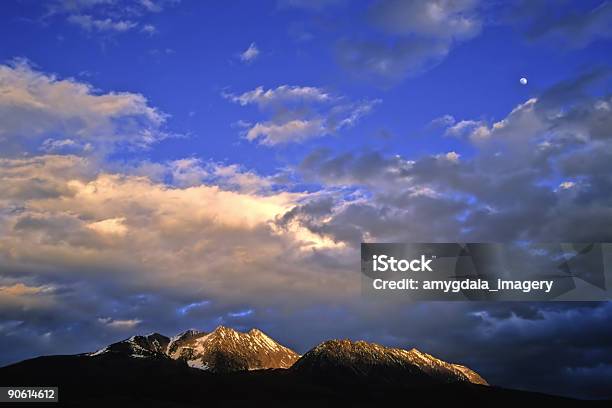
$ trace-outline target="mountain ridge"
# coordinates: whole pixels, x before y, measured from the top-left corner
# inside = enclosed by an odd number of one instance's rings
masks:
[[[383,346],[375,343],[345,339],[335,339],[324,341],[310,350],[302,356],[277,342],[256,327],[245,333],[220,325],[209,333],[192,328],[169,338],[156,332],[141,336],[133,336],[127,339],[110,345],[87,355],[94,357],[109,354],[121,354],[134,358],[153,358],[177,360],[186,363],[189,367],[215,373],[269,369],[289,369],[302,375],[314,375],[314,373],[330,373],[356,381],[374,378],[375,381],[394,382],[407,380],[426,383],[432,381],[445,383],[466,382],[482,385],[488,385],[487,381],[477,373],[466,366],[446,362],[414,348],[408,350]]]
[[[413,348],[409,350],[387,347],[374,343],[344,339],[336,339],[323,342],[306,353],[293,365],[290,369],[311,375],[323,373],[327,376],[341,377],[353,382],[357,380],[387,382],[399,382],[409,379],[414,382],[426,383],[434,380],[443,383],[464,382],[488,386],[487,381],[474,371],[463,365],[448,363],[433,356]]]
[[[300,357],[297,353],[277,342],[260,330],[255,328],[245,333],[221,325],[210,332],[205,332],[194,329],[190,329],[171,337],[155,333],[142,336],[133,336],[120,342],[114,343],[88,355],[94,357],[110,353],[126,355],[137,358],[167,358],[184,361],[190,367],[213,372],[225,372],[277,368],[288,368]]]

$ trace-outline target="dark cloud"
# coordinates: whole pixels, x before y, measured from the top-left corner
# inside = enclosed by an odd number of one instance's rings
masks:
[[[559,2],[549,1],[526,1],[511,10],[511,16],[522,21],[519,25],[523,27],[528,38],[532,40],[546,40],[572,47],[584,47],[597,40],[609,40],[612,36],[612,3],[605,1],[575,3],[567,2],[571,7],[559,7]]]
[[[405,78],[428,70],[438,64],[448,55],[455,44],[461,41],[465,41],[479,34],[482,26],[482,18],[478,9],[478,0],[444,1],[411,1],[385,0],[373,2],[366,13],[365,21],[361,22],[362,30],[344,36],[336,45],[336,57],[340,65],[360,79],[365,79],[384,86],[389,86],[399,82]],[[372,36],[367,40],[363,40],[360,32],[373,30],[378,34]]]
[[[431,69],[445,58],[450,50],[450,44],[446,42],[426,39],[422,40],[401,40],[391,43],[383,42],[363,41],[352,39],[346,39],[338,42],[336,49],[336,58],[342,67],[360,79],[365,79],[386,86],[392,85],[411,75],[415,75]]]
[[[231,304],[180,294],[119,291],[99,285],[89,287],[82,285],[63,291],[61,301],[54,307],[27,310],[3,307],[0,315],[3,350],[11,350],[0,354],[2,364],[41,354],[88,352],[137,333],[160,332],[170,336],[188,328],[211,330],[221,323],[244,331],[257,326],[278,340],[302,353],[329,337],[361,339],[404,348],[415,347],[449,361],[465,364],[479,372],[493,384],[536,391],[591,398],[611,397],[609,386],[612,363],[612,303],[501,303],[469,302],[393,304],[375,303],[362,299],[346,302],[315,304],[299,308],[285,307],[265,308],[244,304]],[[112,322],[128,322],[138,316],[138,323],[112,326]]]
[[[328,216],[318,221],[311,215],[305,224],[313,231],[328,234],[336,239],[342,236],[351,237],[351,245],[367,237],[373,241],[390,242],[420,238],[424,240],[503,241],[521,240],[552,241],[604,241],[610,238],[611,221],[608,215],[612,182],[610,165],[611,149],[609,120],[612,112],[612,105],[609,95],[589,96],[587,89],[607,83],[609,76],[607,70],[598,70],[556,85],[545,91],[540,98],[530,100],[514,109],[506,118],[491,125],[482,124],[478,137],[470,136],[478,153],[465,159],[453,152],[410,159],[376,152],[333,153],[320,150],[307,155],[298,168],[308,180],[321,182],[327,185],[351,186],[370,198],[364,203],[357,194],[353,200],[341,199]]]

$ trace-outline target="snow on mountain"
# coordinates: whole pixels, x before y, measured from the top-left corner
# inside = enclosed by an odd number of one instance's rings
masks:
[[[301,357],[292,350],[280,344],[258,329],[253,329],[245,333],[221,325],[209,333],[190,329],[171,338],[155,333],[144,336],[134,336],[120,342],[112,344],[88,355],[94,357],[117,354],[125,355],[134,358],[156,358],[182,361],[190,367],[213,372],[227,372],[279,368],[291,368],[293,372],[316,376],[327,376],[339,378],[375,379],[376,381],[421,383],[440,382],[446,383],[462,382],[487,385],[486,381],[478,374],[465,366],[449,363],[413,348],[409,350],[385,347],[377,344],[363,341],[337,340],[326,341],[309,351]]]
[[[144,336],[133,336],[128,339],[110,345],[89,355],[92,356],[97,356],[105,354],[121,354],[128,355],[132,357],[156,357],[165,356],[165,351],[170,340],[169,338],[157,333],[152,333]]]
[[[278,368],[289,368],[300,356],[290,349],[281,345],[259,330],[253,329],[246,333],[239,332],[230,328],[219,326],[214,331],[207,333],[192,329],[170,338],[155,333],[145,336],[135,336],[120,342],[113,344],[88,355],[97,356],[111,353],[127,355],[131,357],[158,357],[184,361],[191,367],[214,372],[222,372]]]
[[[194,329],[190,329],[172,337],[170,340],[166,350],[166,354],[170,355],[170,356],[174,354],[177,350],[179,346],[192,339],[199,336],[205,334],[198,330]]]
[[[273,368],[288,368],[300,357],[297,353],[281,345],[259,330],[254,329],[245,334],[223,326],[219,326],[212,333],[199,333],[176,340],[169,351],[170,358],[185,360],[190,366],[213,371],[228,371],[249,370]]]

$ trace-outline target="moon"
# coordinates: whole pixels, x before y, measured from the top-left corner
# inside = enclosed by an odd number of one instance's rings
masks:
[[[522,85],[526,85],[528,82],[527,78],[525,77],[521,77],[519,81]]]

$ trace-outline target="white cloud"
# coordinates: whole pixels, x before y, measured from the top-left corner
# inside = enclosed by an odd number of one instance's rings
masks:
[[[237,191],[248,193],[264,193],[269,191],[273,185],[273,182],[267,177],[263,177],[251,171],[245,171],[237,165],[221,165],[217,164],[212,166],[211,170],[218,183],[229,189],[237,189]]]
[[[441,126],[446,128],[452,126],[456,123],[456,119],[452,115],[446,114],[442,116],[434,119],[429,123],[429,126],[436,127]]]
[[[472,131],[476,128],[483,125],[483,122],[479,121],[471,120],[462,120],[458,122],[451,123],[449,127],[447,127],[445,131],[445,135],[450,136],[456,136],[454,137],[464,136]]]
[[[260,86],[251,91],[245,92],[239,95],[228,93],[224,94],[225,97],[233,102],[238,103],[243,106],[251,104],[255,104],[262,108],[275,104],[294,102],[327,102],[332,99],[331,95],[321,88],[304,86],[297,86],[281,85],[274,89],[265,90]]]
[[[50,11],[55,13],[71,11],[78,11],[91,9],[96,7],[112,5],[116,0],[55,0],[49,5]]]
[[[226,190],[247,193],[257,193],[266,194],[271,192],[273,187],[280,187],[273,182],[274,175],[270,176],[261,176],[236,164],[227,164],[216,163],[211,161],[207,162],[197,158],[191,157],[171,161],[166,163],[141,162],[135,167],[128,167],[121,169],[131,174],[143,175],[159,182],[164,181],[173,186],[183,188],[207,185],[214,185]]]
[[[145,0],[139,0],[140,5],[150,12],[158,12],[162,11],[163,7],[163,1]]]
[[[321,120],[302,120],[296,119],[279,124],[269,123],[271,122],[261,123],[257,123],[246,132],[246,140],[253,141],[260,139],[261,144],[270,146],[290,142],[301,142],[305,140],[325,133],[325,129]]]
[[[537,98],[532,98],[513,108],[509,115],[502,120],[490,123],[484,120],[463,120],[457,121],[450,115],[446,115],[441,118],[435,119],[431,124],[437,124],[446,125],[444,136],[463,137],[468,137],[474,142],[481,142],[493,137],[502,138],[511,135],[515,138],[520,135],[524,140],[532,138],[546,127],[545,122],[540,115],[534,111],[537,102]]]
[[[124,236],[129,231],[125,224],[125,217],[119,217],[117,218],[111,218],[87,224],[87,228],[89,228],[101,234],[106,235]]]
[[[79,14],[77,15],[72,15],[68,17],[67,21],[80,27],[87,31],[114,32],[125,32],[134,28],[138,25],[136,22],[128,20],[114,20],[110,18],[98,19],[95,18],[90,15]]]
[[[457,153],[453,151],[452,151],[450,152],[449,152],[444,155],[445,159],[449,161],[454,163],[458,163],[460,159],[460,154]]]
[[[379,26],[388,31],[397,34],[414,34],[443,39],[467,39],[479,33],[482,22],[476,12],[478,0],[418,0],[412,1],[388,0],[379,3],[373,10],[373,19]]]
[[[141,31],[147,34],[152,35],[157,33],[157,30],[155,26],[151,24],[145,24],[141,29]]]
[[[128,32],[140,27],[140,32],[151,35],[157,32],[155,26],[146,21],[147,14],[162,12],[166,6],[178,4],[179,0],[124,0],[120,1],[112,0],[56,0],[48,3],[45,18],[59,17],[70,23],[75,25],[88,32],[108,35]]]
[[[60,79],[53,75],[37,71],[24,61],[18,61],[10,65],[0,65],[0,144],[5,152],[24,150],[34,142],[40,143],[40,149],[54,151],[62,148],[99,149],[108,149],[118,144],[145,147],[167,136],[161,129],[166,119],[165,115],[149,105],[147,99],[139,94],[124,92],[101,93],[88,84],[70,78]]]
[[[269,119],[252,124],[242,120],[238,122],[240,127],[245,127],[244,137],[250,141],[257,141],[261,144],[269,146],[288,143],[299,143],[314,138],[332,134],[340,130],[354,126],[362,117],[370,113],[375,105],[381,102],[380,100],[366,100],[358,102],[351,102],[340,96],[335,96],[321,88],[314,87],[282,85],[274,89],[265,90],[262,86],[238,95],[227,93],[222,94],[225,98],[242,106],[255,105],[264,113],[270,115]]]
[[[493,137],[500,139],[507,137],[511,137],[516,140],[526,141],[535,137],[546,129],[547,125],[545,120],[540,114],[535,111],[537,100],[536,98],[532,98],[514,107],[509,115],[501,120],[488,125],[482,121],[465,121],[473,124],[470,134],[471,139],[476,142],[486,140]]]
[[[260,51],[254,42],[250,44],[250,45],[245,51],[240,54],[240,60],[246,63],[249,63],[253,61],[259,56],[260,52]]]
[[[50,138],[43,141],[42,145],[40,146],[40,150],[49,153],[88,153],[92,151],[93,147],[91,143],[84,143],[70,139],[52,139]]]
[[[109,327],[117,329],[132,329],[142,323],[142,320],[138,319],[114,319],[110,317],[101,317],[97,319],[99,323],[103,324]]]

